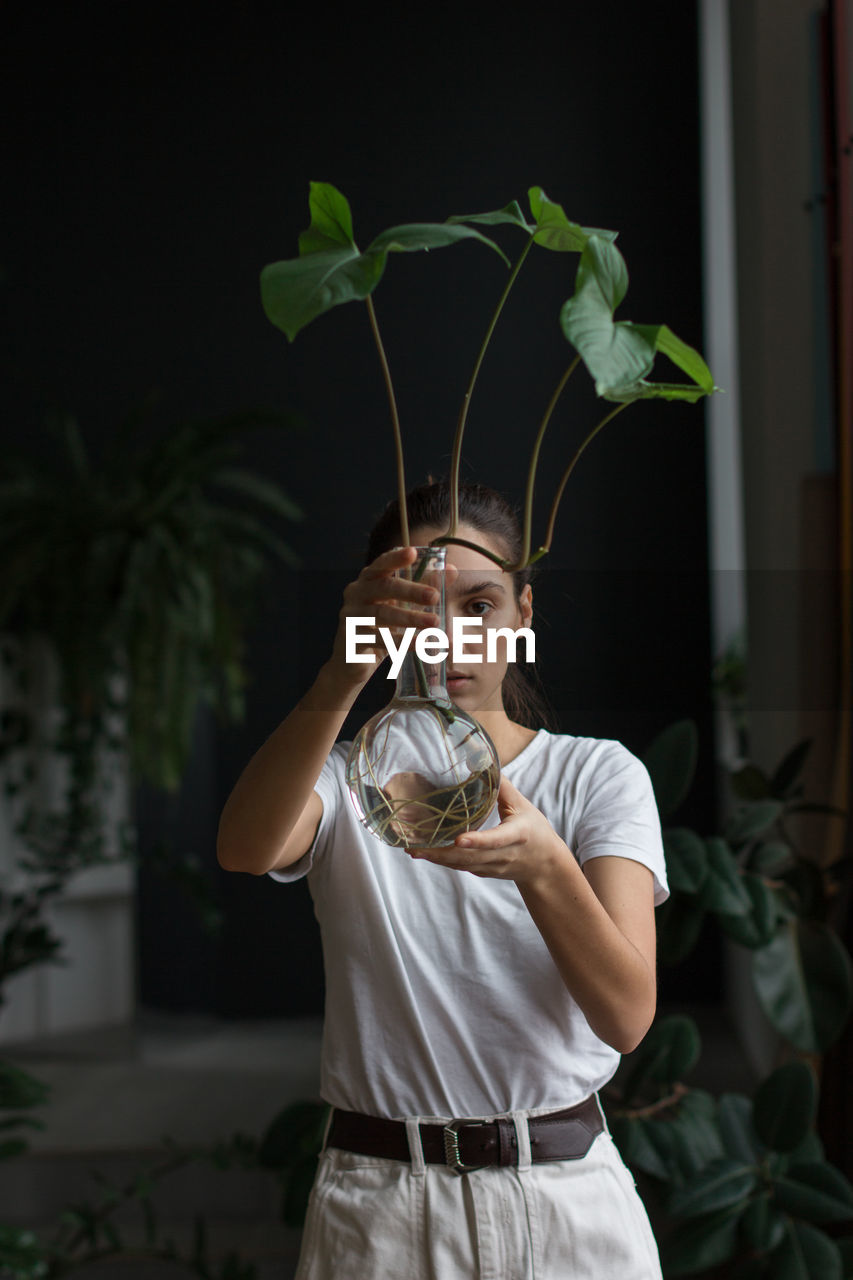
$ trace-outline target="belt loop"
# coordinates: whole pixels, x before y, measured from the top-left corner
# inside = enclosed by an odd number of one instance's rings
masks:
[[[532,1163],[530,1132],[528,1122],[528,1113],[524,1111],[512,1111],[511,1116],[515,1129],[518,1157],[518,1168],[520,1172],[531,1169]]]
[[[330,1131],[335,1112],[335,1108],[329,1105],[321,1143],[320,1150],[320,1154],[325,1152]]]
[[[405,1120],[406,1134],[412,1168],[412,1175],[421,1177],[425,1176],[426,1169],[420,1130],[420,1117],[410,1117]]]

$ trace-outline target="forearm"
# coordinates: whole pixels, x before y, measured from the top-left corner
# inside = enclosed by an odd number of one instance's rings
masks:
[[[565,984],[597,1036],[621,1053],[631,1052],[644,1036],[653,1019],[656,1005],[656,975],[642,954],[622,932],[603,906],[569,848],[556,836],[535,878],[516,882],[522,897],[547,946]]]
[[[217,839],[217,857],[224,868],[261,874],[276,865],[291,833],[305,808],[317,779],[359,690],[342,682],[328,662],[322,667],[310,689],[249,761],[231,792],[221,814]]]

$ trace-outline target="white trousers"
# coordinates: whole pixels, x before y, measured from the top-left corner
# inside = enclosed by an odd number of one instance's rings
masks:
[[[632,1177],[605,1127],[583,1158],[531,1165],[526,1119],[530,1111],[512,1114],[519,1140],[519,1167],[489,1167],[460,1176],[442,1165],[424,1164],[415,1120],[407,1122],[411,1163],[359,1155],[329,1147],[322,1153],[310,1199],[296,1280],[477,1280],[661,1280],[660,1261],[649,1221]]]

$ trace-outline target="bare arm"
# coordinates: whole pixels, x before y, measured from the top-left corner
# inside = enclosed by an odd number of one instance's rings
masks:
[[[359,578],[346,587],[331,659],[323,665],[310,689],[247,764],[227,800],[220,818],[217,840],[217,858],[224,869],[261,875],[296,862],[310,847],[322,815],[322,802],[313,787],[359,692],[376,668],[375,662],[353,663],[345,662],[345,623],[348,616],[374,616],[380,624],[398,631],[402,625],[431,626],[437,622],[437,614],[422,611],[437,599],[437,593],[429,586],[393,576],[398,568],[411,564],[417,554],[409,547],[386,552],[360,572]],[[371,650],[377,661],[386,655],[381,641]]]
[[[598,1037],[621,1053],[632,1052],[650,1027],[656,1008],[656,948],[653,875],[645,865],[616,855],[591,858],[583,869],[543,814],[503,776],[498,800],[501,819],[499,826],[458,836],[455,845],[441,849],[408,851],[455,870],[466,870],[474,874],[514,880],[531,916],[547,946],[565,984]]]

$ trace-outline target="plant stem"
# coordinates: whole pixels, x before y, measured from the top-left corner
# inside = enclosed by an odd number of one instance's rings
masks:
[[[578,448],[564,473],[551,507],[545,540],[534,555],[529,557],[528,564],[532,564],[549,551],[553,535],[557,512],[563,491],[571,473],[584,450],[600,430],[632,402],[628,401],[618,405],[597,424]]]
[[[402,440],[398,411],[387,358],[380,334],[371,295],[365,298],[371,327],[379,355],[389,401],[395,445],[398,498],[402,541],[402,545],[406,546],[410,545]]]
[[[511,274],[494,312],[476,360],[462,404],[452,447],[450,484],[450,524],[447,532],[449,537],[454,537],[458,524],[458,494],[462,439],[472,394],[486,350],[497,322],[507,298],[534,239],[533,233],[528,240]]]
[[[535,478],[542,441],[555,407],[569,379],[580,361],[579,353],[573,359],[560,380],[549,402],[539,428],[531,454],[526,489],[523,528],[523,539],[521,552],[518,562],[509,567],[507,571],[512,573],[527,566],[530,554],[533,499]]]
[[[447,535],[443,535],[432,540],[431,545],[438,546],[448,544],[462,545],[476,551],[495,562],[501,569],[509,568],[510,562],[491,550],[469,540]]]

